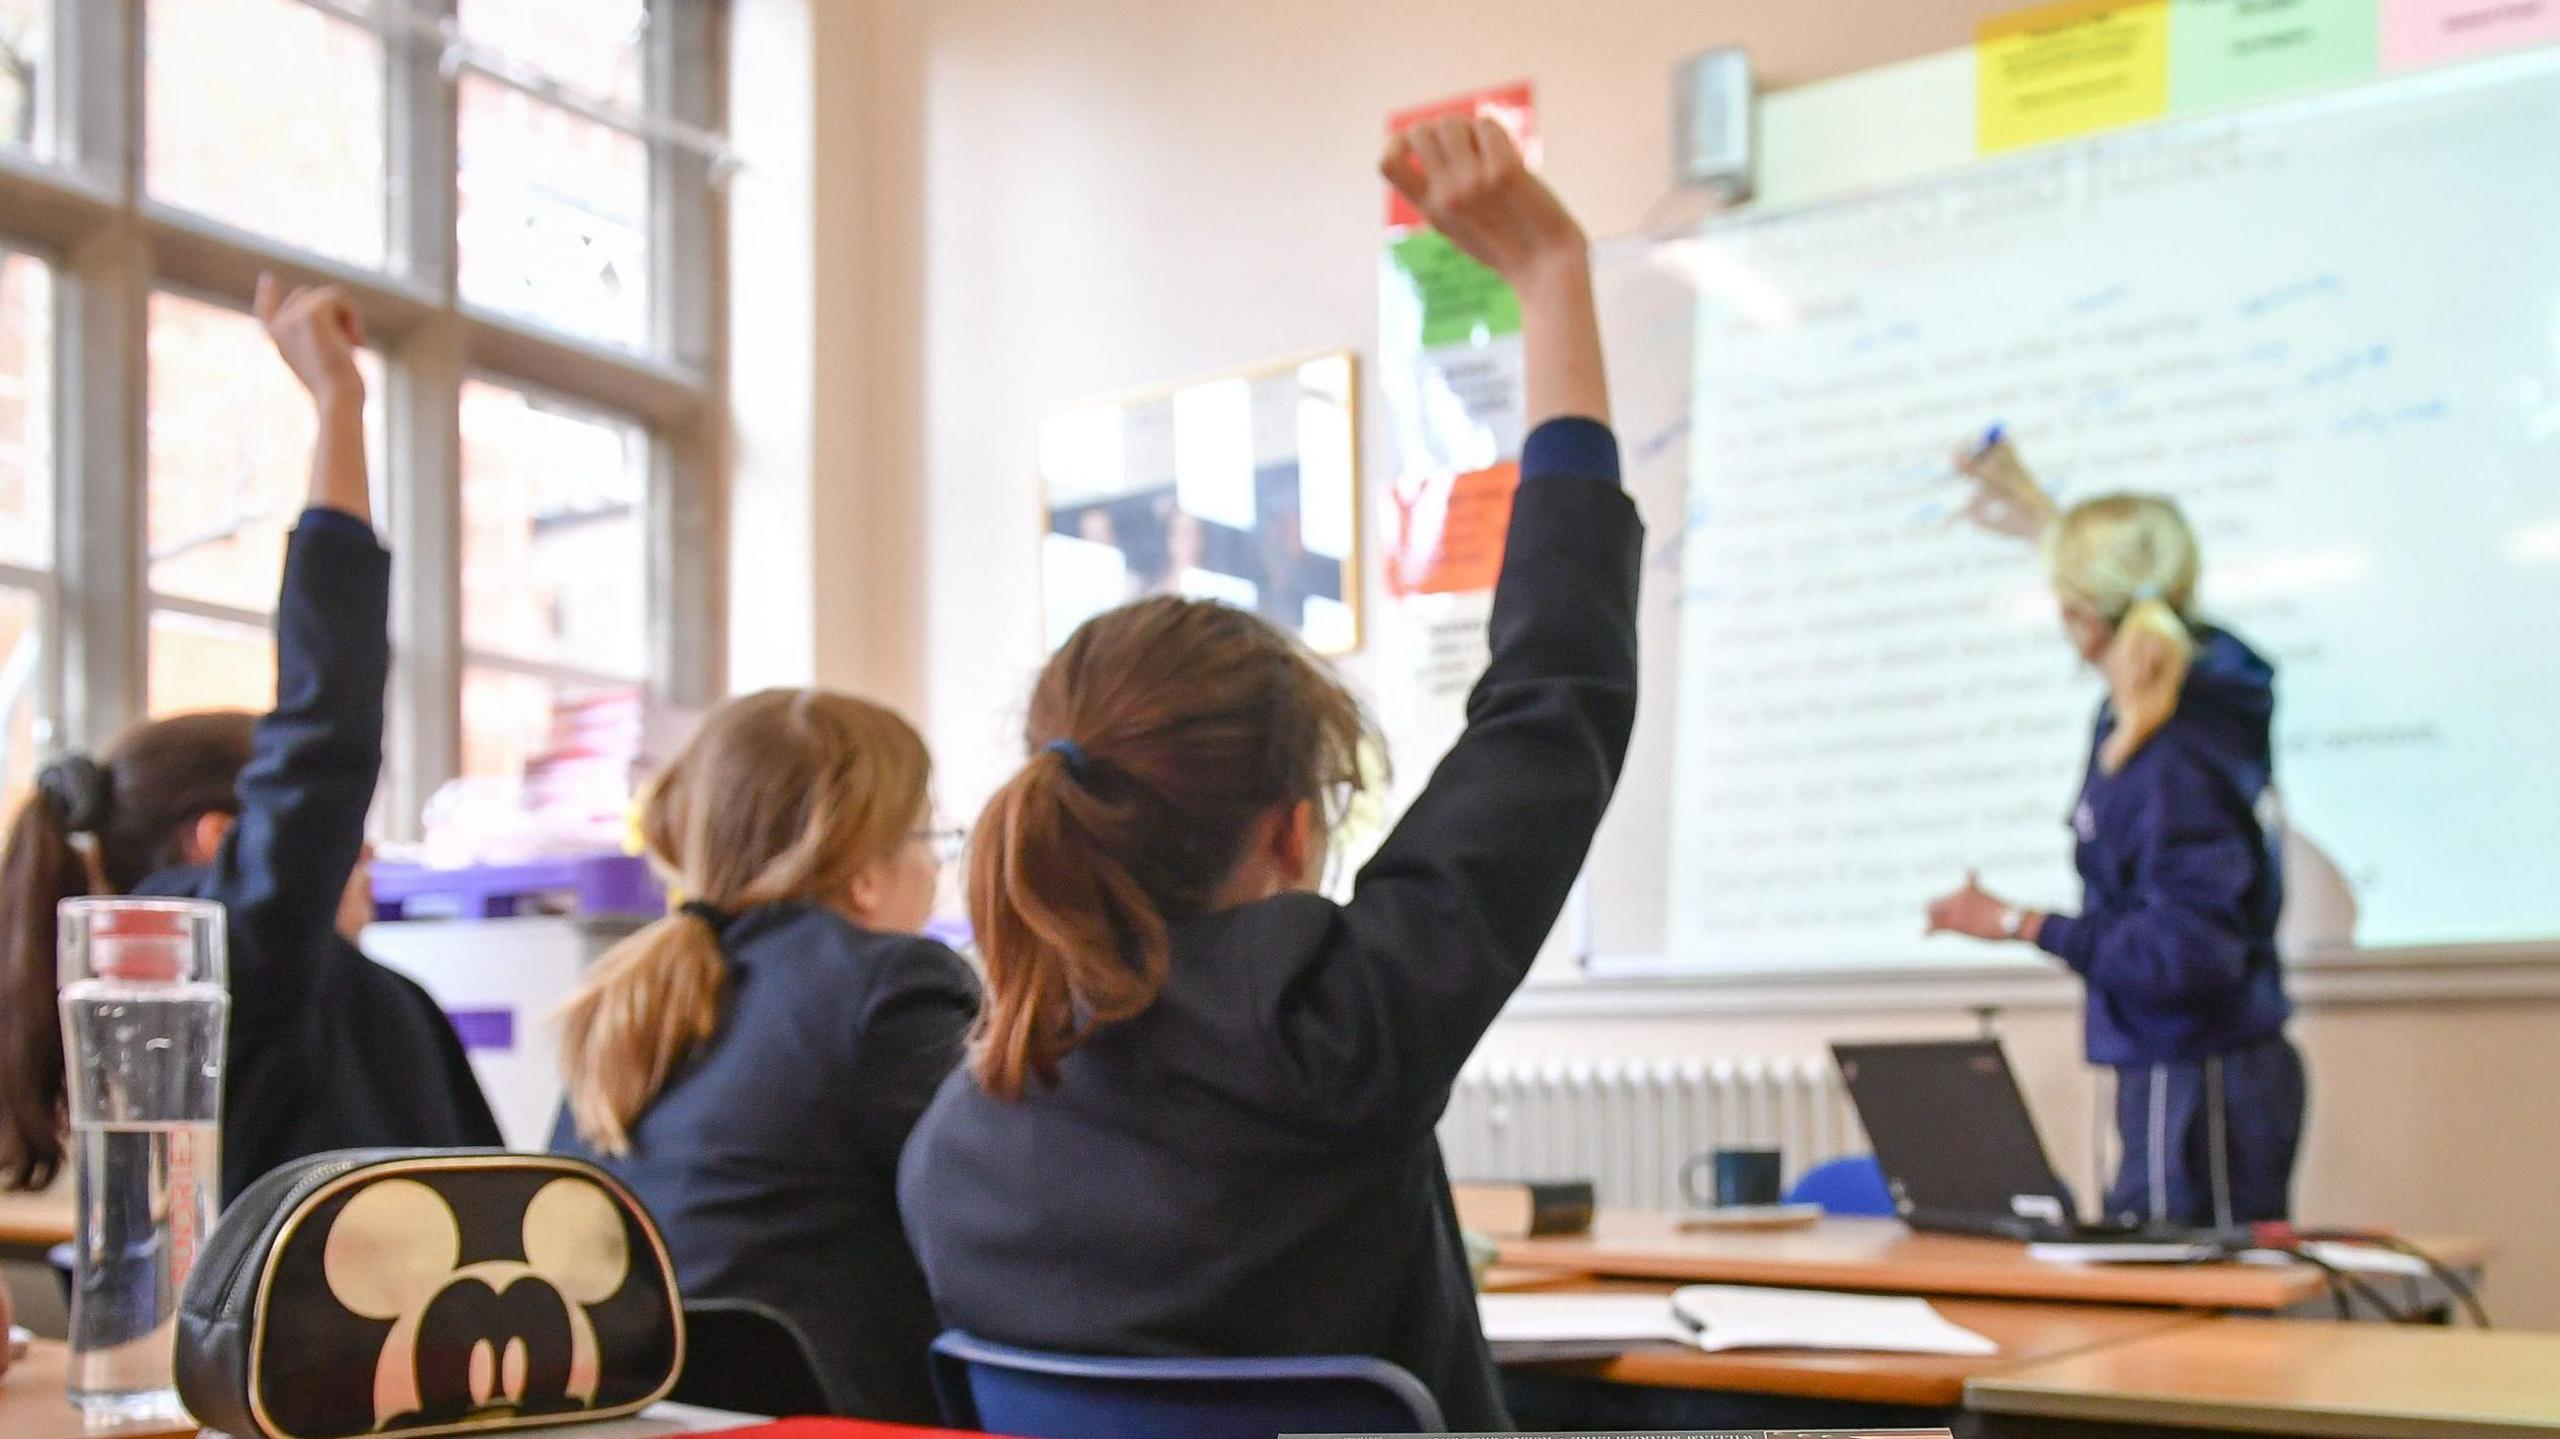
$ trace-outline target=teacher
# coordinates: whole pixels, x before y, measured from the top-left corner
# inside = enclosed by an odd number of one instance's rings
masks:
[[[2038,945],[2085,980],[2087,1057],[2116,1071],[2122,1161],[2106,1202],[2110,1216],[2185,1227],[2286,1219],[2305,1106],[2304,1065],[2283,1031],[2290,1013],[2274,936],[2283,892],[2276,847],[2259,816],[2271,784],[2272,667],[2237,636],[2197,618],[2200,552],[2186,519],[2169,499],[2127,493],[2086,500],[2057,515],[2006,444],[1995,443],[1961,460],[1978,489],[1975,516],[2017,533],[2040,528],[2051,587],[2070,643],[2107,681],[2082,787],[2070,818],[2085,898],[2079,915],[2026,910],[1984,891],[1974,877],[1928,906],[1928,930]]]

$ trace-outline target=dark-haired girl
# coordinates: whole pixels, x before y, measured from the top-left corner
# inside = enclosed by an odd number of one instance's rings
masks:
[[[223,1110],[223,1191],[227,1200],[265,1171],[304,1155],[343,1147],[498,1145],[499,1132],[447,1019],[420,987],[361,955],[339,924],[363,859],[365,818],[378,781],[384,722],[390,558],[370,527],[357,312],[334,286],[287,291],[262,276],[256,309],[284,361],[313,397],[318,421],[308,505],[288,547],[277,613],[277,705],[263,717],[213,711],[142,723],[98,757],[66,755],[47,765],[10,829],[0,873],[0,1186],[43,1188],[65,1157],[64,1058],[56,1004],[55,907],[62,898],[92,893],[216,899],[227,907],[231,1005]]]

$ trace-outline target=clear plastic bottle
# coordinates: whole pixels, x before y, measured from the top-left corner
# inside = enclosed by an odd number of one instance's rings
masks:
[[[222,906],[207,901],[103,898],[64,901],[59,911],[59,972],[76,1202],[74,1279],[70,1321],[70,1398],[93,1419],[176,1418],[184,1413],[174,1388],[172,1353],[178,1297],[216,1218],[220,1177],[219,1116],[229,1000]]]

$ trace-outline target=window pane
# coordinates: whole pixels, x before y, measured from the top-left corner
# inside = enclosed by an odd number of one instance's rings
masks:
[[[277,357],[262,327],[248,315],[176,295],[154,294],[149,311],[148,535],[150,588],[160,594],[262,611],[273,606],[286,538],[304,508],[315,425],[310,398]],[[379,443],[378,398],[382,391],[379,362],[369,350],[358,355],[368,383],[368,434]]]
[[[460,400],[463,484],[462,604],[464,643],[470,649],[634,679],[646,678],[649,601],[646,505],[648,438],[638,425],[570,408],[494,382],[466,381]]]
[[[371,267],[384,262],[387,218],[384,45],[378,34],[296,0],[156,0],[146,10],[147,188],[156,197],[318,252]]]
[[[601,824],[608,832],[618,832],[621,807],[630,793],[630,754],[615,760],[617,736],[631,749],[644,702],[636,686],[580,684],[466,663],[462,686],[462,774],[529,781],[526,803],[561,816],[574,807],[581,822]]]
[[[44,265],[29,257],[0,251],[0,560],[32,567],[47,567],[52,550],[51,483],[52,354],[51,275]]]
[[[209,709],[270,710],[275,704],[274,639],[270,628],[165,611],[155,611],[150,619],[147,705],[152,716]]]
[[[639,139],[475,74],[463,75],[459,95],[459,282],[464,297],[475,304],[533,317],[554,327],[632,348],[645,345],[648,325],[647,151]]]
[[[0,146],[41,148],[44,138],[41,99],[42,72],[49,57],[50,0],[0,0]]]
[[[42,650],[42,610],[37,596],[22,590],[0,587],[0,809],[14,813],[50,740]]]
[[[642,104],[642,60],[646,15],[645,0],[544,0],[544,4],[516,0],[460,0],[458,17],[465,36],[500,52],[512,63],[533,67],[587,95],[636,109]]]

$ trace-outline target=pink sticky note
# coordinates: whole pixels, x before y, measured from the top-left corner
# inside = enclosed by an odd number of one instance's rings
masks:
[[[2384,68],[2393,71],[2419,68],[2535,44],[2560,41],[2560,0],[2383,0],[2381,15],[2381,51]]]

